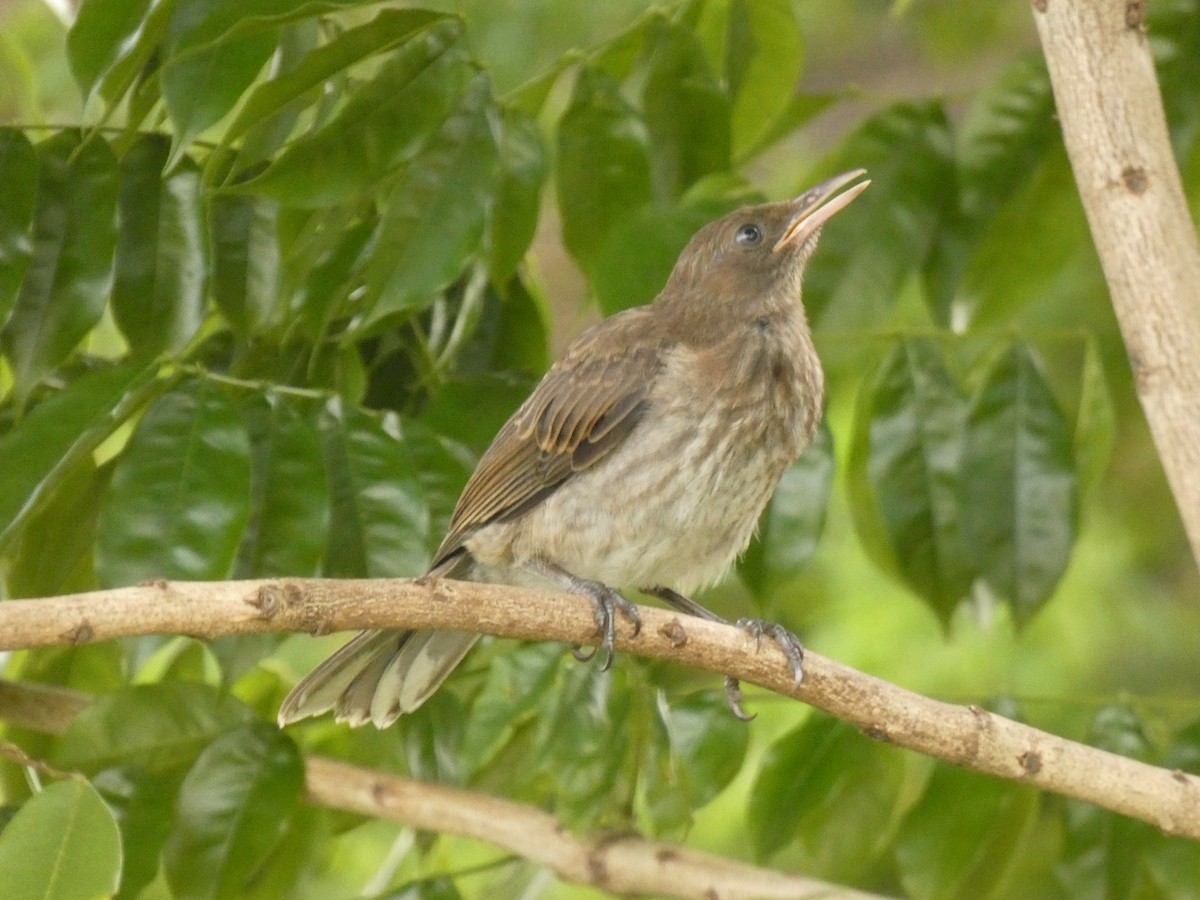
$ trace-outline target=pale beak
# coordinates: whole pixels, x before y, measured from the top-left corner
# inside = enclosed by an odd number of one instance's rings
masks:
[[[863,169],[857,169],[831,178],[808,190],[793,201],[796,212],[786,231],[773,247],[773,252],[779,252],[786,248],[800,246],[822,227],[828,220],[847,206],[870,185],[871,181],[861,181],[842,193],[838,193],[843,187],[856,181],[868,173]]]

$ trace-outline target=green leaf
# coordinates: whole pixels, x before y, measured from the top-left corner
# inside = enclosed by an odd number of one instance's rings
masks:
[[[430,516],[418,475],[403,446],[374,419],[359,409],[347,408],[336,398],[328,404],[320,424],[325,451],[326,469],[331,498],[329,541],[325,556],[324,574],[329,577],[413,577],[424,571],[429,559]]]
[[[248,883],[284,836],[299,804],[304,785],[304,764],[293,740],[273,726],[254,722],[224,733],[204,750],[184,780],[179,793],[175,828],[165,850],[164,861],[167,880],[176,898],[236,898],[244,896]]]
[[[642,93],[642,111],[652,148],[651,162],[655,196],[662,201],[677,199],[702,176],[727,169],[730,164],[730,100],[710,71],[702,46],[694,35],[680,27],[657,20],[650,34],[651,57]]]
[[[258,331],[268,319],[274,307],[280,271],[280,252],[276,234],[278,207],[274,201],[246,195],[217,194],[212,200],[211,215],[212,294],[219,310],[239,338],[244,342]]]
[[[311,577],[318,573],[327,538],[329,510],[320,437],[312,423],[304,418],[287,399],[274,395],[253,397],[240,408],[249,435],[252,454],[252,508],[238,554],[234,578]]]
[[[1050,145],[1059,139],[1061,129],[1055,115],[1053,96],[1042,53],[1030,53],[1018,59],[974,97],[957,129],[956,140],[962,210],[971,222],[977,223],[992,216],[1017,189],[1026,184]]]
[[[733,98],[732,123],[733,158],[741,159],[758,146],[778,118],[784,114],[792,99],[803,66],[803,44],[795,15],[788,0],[730,0],[726,43],[726,76]]]
[[[866,519],[877,514],[884,525],[892,564],[907,583],[922,596],[945,625],[959,602],[968,594],[973,578],[961,526],[959,479],[966,401],[944,367],[937,345],[924,339],[902,339],[865,388],[856,440],[866,446],[852,456],[852,480],[858,483],[855,511],[862,528],[869,528]],[[862,510],[864,501],[875,509]]]
[[[67,471],[62,481],[44,504],[31,515],[22,531],[18,551],[7,572],[8,593],[13,597],[39,597],[85,591],[94,589],[93,554],[99,505],[107,484],[107,473],[98,473],[90,456],[85,456]]]
[[[1098,485],[1111,455],[1116,439],[1116,412],[1101,360],[1101,352],[1096,339],[1089,335],[1086,341],[1081,376],[1081,388],[1073,438],[1075,465],[1082,491]]]
[[[559,210],[563,221],[563,239],[568,250],[586,269],[590,268],[605,240],[615,224],[649,202],[652,198],[649,141],[645,126],[621,96],[618,85],[601,70],[585,66],[578,74],[570,103],[560,120],[557,132],[556,179]]]
[[[1163,836],[1147,825],[1079,801],[1068,801],[1064,812],[1065,836],[1063,851],[1054,872],[1072,896],[1138,897],[1152,895],[1147,862],[1153,855],[1153,847],[1161,843]],[[1146,733],[1146,726],[1135,712],[1125,706],[1104,706],[1095,713],[1086,742],[1105,751],[1148,763],[1155,762],[1153,747]],[[1189,887],[1193,896],[1197,884],[1193,882]],[[1161,896],[1177,896],[1169,893]]]
[[[38,161],[36,153],[22,131],[12,128],[0,128],[0,193],[5,199],[0,206],[0,329],[6,323],[11,313],[21,284],[29,267],[33,252],[31,232],[37,195],[38,175]]]
[[[107,143],[97,138],[81,145],[78,136],[64,131],[39,146],[40,172],[33,232],[33,256],[10,319],[0,338],[11,363],[18,404],[24,404],[33,388],[65,360],[102,315],[113,274],[113,256],[116,240],[118,177],[117,162]]]
[[[1054,113],[1054,102],[1042,54],[1032,53],[1020,58],[974,97],[956,131],[957,187],[957,210],[943,222],[935,237],[935,246],[924,272],[930,285],[930,299],[942,322],[948,322],[950,305],[955,298],[977,240],[1006,201],[1029,182],[1050,146],[1059,139],[1060,128]]]
[[[517,731],[532,721],[545,704],[557,678],[563,655],[562,648],[543,643],[522,647],[516,652],[506,652],[492,659],[486,670],[484,684],[473,704],[470,716],[467,720],[458,757],[466,773],[471,777],[494,763],[502,750],[513,738]]]
[[[199,580],[227,578],[250,510],[251,469],[249,444],[243,424],[223,391],[206,381],[194,380],[164,396],[148,409],[116,467],[111,485],[101,509],[96,568],[102,585],[129,585],[153,577]]]
[[[134,362],[83,375],[36,407],[0,441],[0,458],[7,461],[0,469],[0,545],[4,545],[17,533],[40,502],[49,497],[76,464],[86,457],[161,386],[152,381],[159,368]]]
[[[98,92],[109,104],[110,113],[151,59],[167,30],[174,4],[163,0],[85,0],[67,36],[67,55],[72,73],[80,89],[86,107]]]
[[[353,93],[334,117],[319,130],[290,144],[262,174],[239,187],[292,205],[310,208],[332,205],[364,191],[416,155],[454,109],[471,75],[467,53],[460,41],[463,27],[456,21],[444,21],[421,31],[415,38],[404,43],[370,80]]]
[[[431,398],[431,402],[421,412],[420,421],[441,435],[465,445],[477,454],[482,454],[508,418],[524,401],[536,383],[532,378],[514,377],[510,375],[479,375],[451,379]]]
[[[778,580],[797,574],[813,555],[823,530],[833,486],[836,465],[832,434],[826,421],[822,423],[812,441],[801,456],[784,474],[760,520],[756,538],[738,563],[738,572],[760,602],[772,595],[772,587]]]
[[[850,725],[823,717],[812,719],[775,741],[768,750],[750,794],[747,820],[756,854],[764,860],[798,837],[818,870],[852,882],[868,871],[872,861],[890,846],[897,818],[902,815],[906,784],[905,759],[890,746],[870,741]]]
[[[1109,316],[1105,284],[1064,148],[1055,143],[1024,186],[1017,188],[989,221],[973,245],[958,291],[958,302],[973,327],[1001,324],[1010,329],[1018,315],[1028,309],[1028,319],[1038,328],[1048,327],[1047,316],[1057,310],[1070,310],[1068,322],[1076,326],[1083,310]],[[1053,223],[1053,227],[1038,228],[1036,240],[1013,240],[1032,222]]]
[[[420,422],[405,419],[398,427],[405,450],[411,461],[420,481],[423,496],[430,512],[429,551],[433,553],[448,530],[458,498],[473,470],[473,460],[468,452]]]
[[[73,75],[86,104],[101,76],[113,66],[122,51],[127,52],[130,44],[150,7],[150,0],[83,0],[67,36],[67,58]]]
[[[73,719],[54,756],[55,764],[63,768],[93,773],[119,765],[135,765],[152,774],[174,774],[186,769],[217,736],[252,719],[252,713],[239,700],[208,685],[190,682],[160,682],[148,685],[136,685],[96,699]]]
[[[160,76],[163,96],[167,110],[175,126],[175,140],[167,167],[171,169],[194,138],[221,119],[231,110],[274,52],[279,39],[279,27],[288,22],[310,18],[324,9],[338,9],[348,2],[325,2],[299,5],[283,0],[261,0],[248,10],[245,3],[204,0],[177,0],[162,49],[163,67]]]
[[[492,104],[490,82],[485,73],[475,77],[463,96],[462,103],[395,182],[386,198],[378,228],[363,257],[364,304],[369,310],[367,322],[372,323],[394,312],[427,306],[463,269],[468,260],[479,251],[497,173],[498,150],[492,128]]]
[[[699,809],[724,789],[740,771],[749,745],[750,733],[745,724],[729,714],[726,698],[713,692],[701,692],[690,695],[660,711],[665,720],[671,753],[675,756],[687,782],[689,811]]]
[[[166,107],[175,129],[174,143],[169,163],[171,169],[194,139],[229,113],[275,51],[279,36],[277,32],[268,31],[217,43],[200,51],[178,58],[169,58],[160,75],[162,92]]]
[[[965,434],[961,478],[964,535],[976,556],[976,566],[993,589],[1011,604],[1017,623],[1026,623],[1051,594],[1068,563],[1076,534],[1077,481],[1070,428],[1044,380],[1031,348],[1017,342],[995,362],[971,405]]]
[[[112,895],[118,888],[122,862],[120,837],[113,816],[94,789],[82,779],[70,779],[50,785],[27,801],[0,834],[0,879],[7,900],[88,900]]]
[[[283,269],[290,279],[283,289],[290,298],[288,328],[317,340],[321,338],[334,320],[341,315],[358,285],[355,274],[362,269],[364,254],[378,226],[378,220],[370,218],[339,227],[343,210],[336,208],[327,213],[317,215],[331,219],[317,250],[305,259],[305,242],[289,247]]]
[[[177,353],[192,339],[204,321],[207,264],[199,169],[187,158],[168,176],[163,176],[170,143],[161,135],[145,135],[130,148],[121,163],[120,227],[118,235],[112,300],[114,317],[134,352],[147,357],[164,352]]]
[[[294,67],[257,86],[249,93],[222,138],[221,147],[227,147],[255,127],[286,110],[312,90],[366,58],[389,51],[412,37],[414,33],[446,17],[439,13],[422,9],[383,9],[369,22],[341,33],[326,43],[306,53]]]
[[[488,230],[489,268],[493,283],[504,283],[515,273],[534,237],[540,210],[541,192],[549,167],[545,143],[535,118],[515,108],[508,108],[501,111],[499,151],[499,174],[495,202],[491,205]]]
[[[968,900],[992,895],[1005,885],[1006,875],[1020,858],[1038,814],[1039,796],[1033,789],[944,765],[937,767],[919,803],[905,819],[896,838],[896,854],[901,882],[909,895],[947,900]]]
[[[885,323],[902,285],[924,262],[940,219],[955,197],[950,131],[943,108],[935,103],[898,103],[876,114],[853,133],[821,168],[829,174],[859,167],[867,169],[873,186],[847,210],[824,226],[819,248],[805,272],[804,303],[811,317],[823,328],[857,329],[862,322]]]
[[[120,900],[136,898],[158,873],[162,849],[171,830],[176,787],[172,779],[150,773],[136,766],[121,766],[100,771],[93,780],[94,785],[112,812],[119,828],[124,855],[120,890],[117,895]]]

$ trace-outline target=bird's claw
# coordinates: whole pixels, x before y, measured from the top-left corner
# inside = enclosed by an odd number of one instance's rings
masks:
[[[725,675],[724,682],[727,704],[733,716],[743,722],[749,722],[755,718],[755,714],[747,714],[740,704],[744,698],[738,679],[729,675]]]
[[[767,636],[774,640],[780,648],[788,662],[793,673],[794,687],[799,687],[803,680],[804,674],[803,665],[804,649],[798,637],[791,631],[776,623],[767,622],[761,619],[743,618],[736,621],[736,625],[756,640],[756,652],[761,646],[762,637]]]
[[[589,595],[593,602],[593,609],[597,631],[602,637],[599,646],[586,653],[581,653],[577,647],[572,649],[573,657],[582,662],[591,661],[599,651],[603,651],[605,657],[600,669],[605,672],[610,668],[615,654],[616,622],[616,615],[618,611],[633,624],[633,637],[639,635],[642,625],[641,617],[636,605],[630,602],[615,590],[603,585],[597,585],[595,591],[589,591]]]
[[[761,646],[762,637],[766,636],[775,640],[784,654],[793,672],[794,684],[797,688],[803,680],[803,663],[804,649],[797,636],[789,630],[778,624],[758,619],[742,618],[735,622],[736,626],[749,634],[755,641],[756,652]],[[749,721],[756,717],[745,712],[741,704],[744,697],[738,680],[732,676],[725,675],[725,689],[727,704],[732,714],[741,721]]]

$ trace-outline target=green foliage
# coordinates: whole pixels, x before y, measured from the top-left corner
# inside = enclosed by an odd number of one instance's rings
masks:
[[[0,872],[7,896],[19,900],[76,900],[111,895],[117,887],[122,867],[122,855],[117,826],[112,814],[94,788],[82,779],[72,779],[50,785],[25,804],[7,824],[0,836]]]
[[[343,0],[86,0],[52,56],[81,102],[77,119],[0,126],[0,573],[5,597],[33,597],[164,578],[419,576],[438,545],[475,458],[549,364],[567,291],[561,246],[602,314],[652,301],[690,235],[710,219],[855,167],[868,169],[873,187],[826,228],[805,280],[805,302],[826,367],[829,414],[813,445],[784,476],[736,573],[711,599],[742,616],[748,602],[805,626],[806,641],[918,688],[974,701],[1016,687],[1039,697],[1168,691],[1192,701],[1199,678],[1195,615],[1167,598],[1186,592],[1185,549],[1137,412],[1131,379],[1063,151],[1045,67],[1014,32],[967,66],[951,96],[864,79],[875,4],[796,4],[781,0],[692,0],[635,14],[631,4],[433,2],[428,9]],[[302,749],[541,805],[578,830],[632,830],[705,844],[880,893],[930,897],[1195,897],[1200,858],[1194,846],[1097,810],[917,759],[828,720],[765,704],[750,727],[730,717],[713,679],[622,658],[610,673],[577,664],[558,647],[485,641],[446,688],[387,735],[310,721],[284,735],[268,724],[286,687],[327,648],[306,637],[128,641],[17,653],[5,674],[97,694],[63,736],[3,735],[75,775],[32,793],[17,765],[0,768],[0,892],[7,896],[347,896],[444,897],[502,895],[521,877],[498,869],[459,875],[478,852],[446,837],[424,837],[393,867],[394,832],[302,804]],[[1199,17],[1195,0],[1172,0],[1148,24],[1186,185],[1200,188]],[[1100,711],[1087,740],[1158,764],[1200,771],[1200,727],[1150,703]],[[1003,34],[1001,7],[964,17],[956,37],[932,10],[899,4],[884,28],[927,47],[969,45],[981,18]],[[1080,734],[1079,702],[1037,702],[1025,711],[1050,730]],[[817,83],[871,82],[866,93],[806,91],[815,67]],[[1095,598],[1138,585],[1138,604],[1104,607]]]

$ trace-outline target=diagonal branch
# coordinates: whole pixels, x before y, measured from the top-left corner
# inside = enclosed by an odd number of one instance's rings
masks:
[[[1033,0],[1034,16],[1046,58],[1065,143],[1132,366],[1136,388],[1196,559],[1200,564],[1200,248],[1172,150],[1145,27],[1146,0]]]
[[[622,896],[648,895],[697,900],[719,897],[731,900],[829,898],[872,900],[873,895],[803,877],[751,866],[634,835],[578,837],[567,831],[553,816],[528,806],[463,790],[439,786],[377,772],[319,756],[306,758],[306,788],[309,801],[316,805],[394,821],[416,829],[451,834],[488,843],[544,866],[563,880],[588,885]],[[61,735],[90,700],[86,695],[65,689],[0,681],[0,719],[34,730]],[[0,755],[12,755],[19,764],[41,764],[6,752],[0,743]]]
[[[783,652],[771,641],[758,646],[740,629],[651,608],[641,608],[643,628],[635,638],[623,622],[616,644],[619,650],[726,674],[802,700],[862,729],[866,734],[970,769],[1085,801],[1152,824],[1167,833],[1200,839],[1200,777],[1152,766],[1034,729],[976,707],[950,704],[924,697],[809,652],[806,656],[806,678],[797,689]],[[284,579],[209,583],[161,581],[134,587],[51,598],[0,603],[0,650],[94,641],[134,635],[182,633],[205,639],[231,634],[289,631],[325,632],[365,628],[453,628],[511,638],[583,644],[596,643],[591,603],[575,596],[501,586],[448,581]]]

